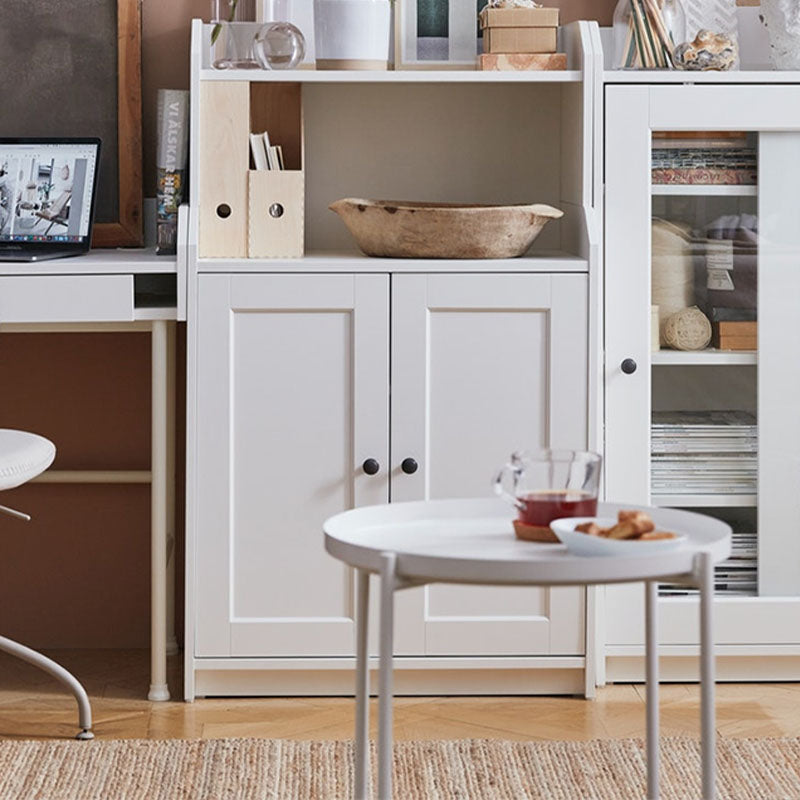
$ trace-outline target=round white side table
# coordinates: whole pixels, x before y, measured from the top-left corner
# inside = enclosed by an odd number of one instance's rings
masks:
[[[572,555],[561,545],[532,543],[516,540],[511,525],[515,510],[496,498],[400,503],[356,509],[338,514],[324,522],[326,551],[357,570],[357,628],[355,794],[357,800],[367,797],[369,782],[368,735],[368,663],[367,636],[369,573],[380,575],[378,794],[380,800],[392,799],[392,708],[394,591],[431,583],[556,586],[645,581],[647,750],[647,795],[650,800],[658,799],[658,734],[657,587],[658,581],[681,582],[700,588],[701,714],[702,786],[704,800],[715,797],[714,655],[712,629],[714,565],[730,555],[732,529],[724,523],[703,515],[677,510],[599,503],[598,516],[615,517],[619,508],[642,508],[652,516],[658,528],[687,534],[688,540],[675,550],[642,556],[585,558]]]

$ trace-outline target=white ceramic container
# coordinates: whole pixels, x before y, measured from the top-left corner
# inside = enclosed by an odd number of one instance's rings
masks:
[[[391,32],[391,3],[387,0],[314,0],[314,19],[316,64],[318,69],[363,69],[384,70],[388,68],[390,54]]]

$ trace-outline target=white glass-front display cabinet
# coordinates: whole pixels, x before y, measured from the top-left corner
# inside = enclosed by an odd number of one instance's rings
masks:
[[[605,193],[606,492],[609,499],[694,509],[728,520],[734,529],[733,558],[717,568],[717,637],[722,678],[786,678],[800,673],[800,571],[800,319],[800,85],[610,85],[606,86]],[[639,675],[643,630],[641,586],[626,586],[607,590],[604,616],[609,678],[622,679]],[[664,645],[665,678],[690,678],[696,673],[697,599],[686,587],[661,586],[660,642]]]

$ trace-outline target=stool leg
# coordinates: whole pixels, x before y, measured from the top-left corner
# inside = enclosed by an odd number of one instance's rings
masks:
[[[34,650],[5,637],[0,636],[0,650],[4,651],[41,669],[63,684],[72,692],[78,704],[79,716],[79,726],[81,730],[75,738],[83,740],[95,738],[92,732],[92,719],[90,703],[86,691],[77,679],[68,671],[56,662],[40,653]]]
[[[391,800],[392,788],[393,744],[392,740],[393,664],[394,593],[396,584],[395,568],[396,564],[396,555],[392,553],[383,553],[380,577],[380,612],[379,707],[378,760],[378,800]]]
[[[357,574],[357,653],[356,676],[356,730],[355,753],[355,800],[364,800],[368,799],[369,783],[369,683],[368,624],[369,594],[369,572],[358,569]]]

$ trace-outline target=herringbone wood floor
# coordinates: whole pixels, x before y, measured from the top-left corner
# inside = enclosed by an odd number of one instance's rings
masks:
[[[100,738],[130,738],[259,737],[305,739],[344,739],[352,737],[353,701],[346,698],[211,699],[188,702],[149,703],[146,699],[149,663],[147,651],[94,651],[56,651],[49,653],[82,679],[92,700],[96,735]],[[478,738],[572,740],[644,736],[644,687],[636,685],[613,685],[600,690],[596,702],[575,698],[518,697],[447,697],[397,698],[395,709],[395,731],[397,739],[439,739]],[[72,737],[76,730],[75,701],[43,673],[19,661],[0,654],[0,738]],[[800,728],[800,684],[722,684],[718,686],[717,721],[721,736],[799,736]],[[695,736],[698,730],[698,694],[696,686],[666,685],[661,687],[662,731],[665,735]],[[170,665],[170,682],[174,696],[180,696],[180,657],[174,657]]]

